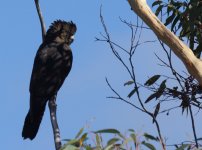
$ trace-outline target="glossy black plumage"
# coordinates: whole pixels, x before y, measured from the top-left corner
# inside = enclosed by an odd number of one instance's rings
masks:
[[[48,30],[44,42],[40,46],[35,57],[31,78],[30,85],[30,108],[28,113],[25,119],[22,135],[24,139],[28,138],[32,140],[36,135],[38,131],[45,109],[47,101],[53,96],[56,95],[70,71],[72,66],[72,62],[73,58],[71,48],[68,46],[73,42],[73,38],[72,38],[76,31],[76,25],[72,22],[67,22],[59,20],[53,23]]]

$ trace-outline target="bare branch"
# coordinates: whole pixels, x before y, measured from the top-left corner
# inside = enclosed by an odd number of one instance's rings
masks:
[[[42,36],[42,40],[44,41],[46,33],[46,29],[42,14],[39,3],[39,0],[35,0],[35,4],[39,18],[41,26]]]
[[[54,137],[55,146],[56,150],[60,150],[62,144],[61,143],[60,133],[57,121],[56,112],[57,107],[56,100],[56,95],[52,97],[49,101],[48,106],[49,104],[50,114],[52,127],[53,131]]]
[[[106,26],[100,9],[100,16],[101,22],[103,26],[106,36],[104,36],[106,41],[107,42],[108,42],[111,49],[113,53],[116,57],[122,64],[124,67],[128,72],[131,78],[134,82],[134,88],[137,89],[136,92],[138,100],[141,106],[141,108],[138,107],[132,103],[122,98],[112,87],[109,83],[107,79],[106,80],[107,83],[110,88],[116,95],[116,97],[107,97],[110,98],[117,99],[121,100],[139,110],[140,110],[150,116],[155,124],[159,136],[160,142],[162,146],[163,150],[165,150],[165,144],[161,134],[160,127],[158,122],[154,116],[153,113],[148,111],[144,105],[144,104],[141,99],[136,80],[134,67],[132,59],[133,56],[135,51],[140,43],[140,39],[142,31],[142,28],[137,28],[134,30],[133,26],[132,26],[129,24],[126,25],[131,29],[131,39],[130,41],[131,43],[128,56],[129,58],[129,66],[126,65],[126,63],[119,54],[115,48],[113,43],[111,41],[109,33]],[[136,40],[137,33],[137,29],[140,29],[137,39]],[[142,21],[141,26],[143,26],[143,22]],[[138,27],[138,23],[137,21],[137,25]],[[117,43],[116,45],[118,45]]]
[[[137,109],[143,112],[146,112],[144,110],[138,107],[132,103],[122,98],[118,93],[118,92],[115,91],[110,84],[107,78],[106,77],[106,81],[111,90],[114,92],[117,97],[115,97],[111,96],[106,98],[117,99],[118,99],[123,101]]]

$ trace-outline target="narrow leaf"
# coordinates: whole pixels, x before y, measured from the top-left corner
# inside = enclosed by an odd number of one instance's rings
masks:
[[[134,129],[128,129],[128,131],[132,132],[136,132],[135,131]]]
[[[83,132],[84,128],[81,128],[79,132],[77,134],[75,138],[75,139],[79,138],[79,137]]]
[[[134,95],[133,94],[137,91],[137,88],[135,88],[129,93],[128,98],[132,98],[130,97]]]
[[[120,140],[119,138],[114,138],[110,139],[107,143],[107,145],[111,145],[116,143],[116,142]]]
[[[112,150],[113,146],[114,145],[109,145],[105,148],[103,149],[105,150]]]
[[[145,138],[152,140],[158,141],[158,138],[155,137],[149,134],[145,133],[144,134]]]
[[[167,18],[165,24],[164,25],[166,26],[170,24],[173,20],[175,17],[175,13],[173,11],[172,15]]]
[[[112,133],[116,134],[120,133],[118,130],[114,129],[102,129],[104,130],[99,130],[94,133]]]
[[[166,80],[162,81],[162,82],[158,90],[159,91],[164,92],[165,88],[166,88],[166,84],[165,84],[167,80]]]
[[[154,114],[154,118],[156,118],[159,112],[160,108],[160,103],[158,103],[155,109]],[[153,122],[154,124],[154,120],[153,118]]]
[[[147,103],[153,99],[156,98],[157,94],[157,92],[152,94],[147,98],[148,99],[144,102]]]
[[[135,82],[133,81],[129,81],[125,83],[124,82],[124,86],[133,84]]]
[[[157,17],[162,10],[163,6],[163,5],[159,5],[159,6],[156,11],[155,14]]]
[[[153,76],[149,79],[146,81],[144,85],[149,86],[155,83],[160,77],[160,75],[155,75]]]
[[[87,133],[86,133],[84,134],[83,134],[79,141],[80,145],[80,146],[84,144],[83,143],[87,138]]]
[[[101,148],[101,140],[98,134],[96,134],[96,143],[97,147]]]
[[[137,138],[136,140],[136,135],[133,133],[129,135],[131,136],[131,137],[134,142],[135,145],[137,141],[136,142]]]
[[[152,5],[153,8],[154,6],[162,3],[162,1],[160,0],[155,1]]]
[[[181,16],[178,14],[176,18],[174,19],[172,24],[171,27],[171,31],[173,31],[176,24],[179,20]]]
[[[156,150],[156,149],[152,144],[148,143],[147,144],[144,140],[142,143],[142,144],[151,150]]]

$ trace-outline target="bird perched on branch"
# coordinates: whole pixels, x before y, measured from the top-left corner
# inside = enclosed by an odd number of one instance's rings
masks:
[[[70,45],[73,41],[73,37],[76,31],[76,25],[72,22],[67,22],[58,20],[54,21],[48,30],[44,40],[40,46],[35,57],[31,78],[29,92],[30,90],[30,108],[28,113],[25,119],[22,135],[24,139],[28,138],[32,140],[34,139],[38,131],[43,115],[45,110],[46,104],[52,96],[56,95],[70,71],[72,66],[72,61],[73,57]]]

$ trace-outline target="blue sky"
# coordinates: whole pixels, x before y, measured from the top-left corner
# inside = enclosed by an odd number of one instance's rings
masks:
[[[155,127],[151,123],[150,118],[124,103],[119,101],[107,99],[106,96],[112,96],[113,94],[107,86],[105,79],[106,76],[112,85],[122,94],[128,94],[131,89],[122,86],[130,78],[122,67],[120,63],[115,59],[106,43],[95,42],[95,37],[99,37],[103,29],[99,17],[99,10],[102,3],[104,18],[113,39],[126,47],[128,47],[130,31],[120,22],[119,17],[131,21],[135,21],[136,15],[131,11],[127,1],[121,0],[90,0],[86,1],[64,0],[53,1],[41,0],[41,7],[47,28],[54,20],[59,19],[68,21],[71,20],[77,24],[78,30],[76,34],[74,43],[72,45],[74,60],[72,70],[58,94],[57,100],[58,106],[58,120],[61,132],[61,137],[65,139],[74,137],[82,126],[90,125],[89,130],[95,130],[107,128],[115,128],[123,132],[130,128],[135,129],[138,133],[148,132],[156,135]],[[0,66],[1,70],[0,87],[1,94],[0,107],[1,120],[0,126],[1,132],[0,136],[1,142],[1,148],[10,150],[16,148],[21,150],[54,149],[52,131],[49,116],[49,110],[47,108],[39,131],[36,138],[32,141],[21,139],[21,133],[24,119],[29,107],[29,82],[34,58],[37,50],[41,42],[41,30],[37,14],[35,8],[34,1],[20,0],[22,1],[14,1],[8,0],[1,2],[0,17],[1,15],[1,45]],[[175,142],[179,142],[186,139],[189,140],[193,137],[192,135],[189,118],[180,115],[180,110],[175,113],[168,116],[163,115],[159,117],[163,135],[168,138],[168,144]],[[137,52],[135,59],[138,80],[143,81],[153,74],[164,72],[157,65],[158,62],[154,55],[154,51],[163,57],[164,56],[158,43],[153,43],[141,47]],[[152,32],[148,31],[143,31],[143,41],[156,39]],[[176,60],[176,66],[183,69],[182,63]],[[200,126],[197,131],[202,131]],[[201,119],[198,114],[197,118]]]

